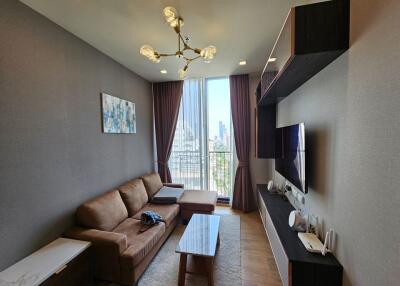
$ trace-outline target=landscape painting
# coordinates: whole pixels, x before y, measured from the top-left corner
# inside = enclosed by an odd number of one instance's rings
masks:
[[[135,104],[131,102],[103,93],[102,94],[102,107],[103,133],[118,133],[129,134],[136,133],[136,125]]]

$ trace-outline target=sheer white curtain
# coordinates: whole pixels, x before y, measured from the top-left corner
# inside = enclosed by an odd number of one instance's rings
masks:
[[[168,163],[171,173],[173,183],[180,183],[184,184],[186,189],[206,189],[206,152],[205,148],[206,144],[205,137],[206,132],[205,128],[204,103],[203,87],[204,83],[202,79],[189,79],[184,81],[183,93],[173,145],[170,159]]]
[[[205,190],[217,191],[221,201],[228,202],[232,194],[232,186],[234,163],[234,156],[232,135],[229,88],[229,78],[214,78],[212,79],[191,79],[185,80],[176,130],[170,158],[168,164],[171,172],[172,182],[184,184],[186,189]]]

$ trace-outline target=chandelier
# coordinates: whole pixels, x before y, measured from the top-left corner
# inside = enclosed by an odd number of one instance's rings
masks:
[[[185,66],[178,71],[179,77],[181,79],[185,79],[189,64],[193,61],[197,59],[202,58],[204,62],[209,63],[214,57],[216,53],[216,47],[212,45],[206,47],[202,49],[196,48],[192,48],[188,43],[189,39],[185,38],[181,35],[181,28],[184,24],[183,19],[179,16],[177,10],[174,8],[169,6],[164,8],[163,13],[165,19],[168,24],[173,28],[176,33],[178,37],[178,49],[175,53],[167,54],[160,53],[154,50],[154,48],[149,45],[143,45],[140,49],[140,54],[146,57],[153,62],[159,63],[162,57],[175,56],[184,59],[186,63]],[[197,56],[191,57],[185,55],[185,51],[190,51],[194,52]]]

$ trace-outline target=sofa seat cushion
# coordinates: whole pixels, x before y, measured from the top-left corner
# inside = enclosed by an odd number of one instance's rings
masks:
[[[182,210],[183,209],[197,210],[199,211],[210,212],[214,211],[217,200],[217,192],[212,191],[192,190],[185,190],[184,194],[178,202]]]
[[[130,217],[137,213],[141,209],[145,206],[148,201],[148,196],[144,185],[142,179],[134,179],[118,187],[122,199],[126,206]]]
[[[118,190],[113,190],[97,197],[85,203],[78,208],[76,212],[76,218],[78,223],[83,226],[89,228],[97,229],[98,230],[109,231],[116,227],[118,224],[128,217],[128,212],[123,202]]]
[[[161,215],[164,221],[167,228],[178,215],[179,213],[179,205],[177,204],[155,204],[149,203],[134,216],[132,218],[140,220],[141,216],[141,214],[145,211],[154,211]]]
[[[131,218],[128,218],[114,229],[113,232],[126,234],[128,247],[121,255],[121,262],[126,263],[132,267],[136,265],[141,262],[144,257],[148,254],[161,238],[164,233],[166,228],[164,222],[156,225],[141,233],[138,231],[143,227],[139,220]]]
[[[158,173],[154,173],[141,177],[146,188],[147,193],[150,200],[163,186],[163,184],[160,177]]]

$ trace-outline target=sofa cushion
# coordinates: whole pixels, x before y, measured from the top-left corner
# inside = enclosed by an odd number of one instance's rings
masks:
[[[113,232],[122,233],[126,235],[127,237],[128,248],[122,253],[121,258],[121,263],[127,263],[133,267],[142,261],[144,257],[148,254],[161,238],[165,231],[165,224],[161,223],[150,228],[144,232],[140,233],[139,230],[143,227],[139,220],[131,218],[128,218],[114,229]]]
[[[134,179],[118,187],[121,197],[127,208],[129,217],[135,214],[141,209],[143,208],[148,201],[148,196],[144,185],[142,179]]]
[[[179,213],[179,205],[177,204],[164,204],[166,205],[160,204],[153,204],[149,203],[134,216],[132,218],[140,220],[141,216],[141,214],[145,211],[154,211],[161,215],[163,219],[167,228],[178,215]]]
[[[213,191],[191,190],[185,190],[184,194],[178,202],[182,210],[183,209],[188,209],[202,211],[206,212],[210,212],[214,211],[217,200],[217,192]]]
[[[160,191],[155,194],[152,199],[151,202],[155,204],[175,204],[182,196],[184,192],[184,188],[176,188],[163,186],[160,190]]]
[[[76,214],[77,221],[79,224],[88,228],[92,228],[100,230],[109,231],[115,227],[122,221],[128,217],[128,213],[126,208],[118,191],[119,190],[113,190],[97,197],[85,203],[78,208]]]
[[[158,173],[153,173],[142,177],[143,182],[146,188],[147,193],[150,200],[163,186],[163,184],[160,177]]]

